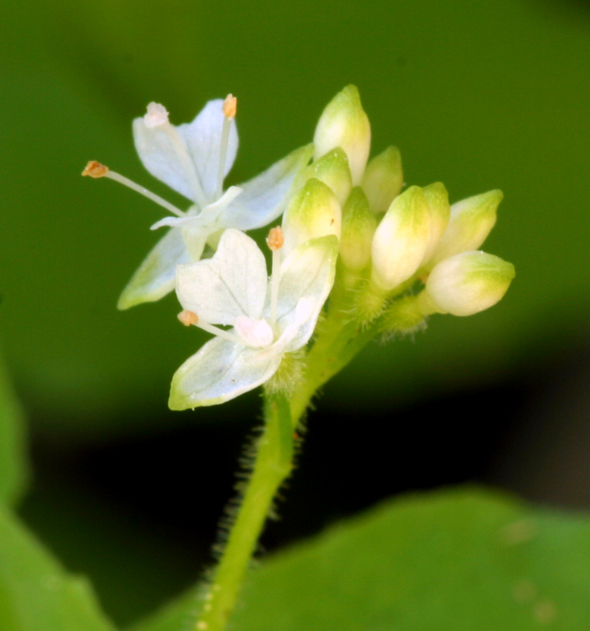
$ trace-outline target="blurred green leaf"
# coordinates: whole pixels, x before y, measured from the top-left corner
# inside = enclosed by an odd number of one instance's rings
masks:
[[[238,631],[359,631],[389,631],[393,629],[424,631],[533,631],[546,626],[557,631],[586,631],[590,617],[590,518],[532,509],[498,495],[478,490],[453,490],[397,499],[332,529],[310,542],[303,543],[268,560],[251,575],[232,627]],[[179,604],[134,627],[133,631],[178,631],[180,621],[193,618],[197,600],[187,594]]]
[[[84,578],[69,576],[43,547],[8,511],[0,510],[0,619],[2,623],[2,631],[113,631],[114,627],[109,623],[100,611],[91,588]]]
[[[26,450],[26,438],[24,415],[14,395],[3,365],[0,361],[0,501],[9,504],[14,504],[21,497],[29,476],[29,466]]]

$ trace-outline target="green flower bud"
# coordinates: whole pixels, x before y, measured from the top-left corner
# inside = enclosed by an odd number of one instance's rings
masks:
[[[325,184],[316,179],[312,178],[305,185],[292,199],[283,216],[282,224],[284,235],[284,244],[282,250],[285,256],[299,245],[311,239],[329,235],[335,235],[340,239],[341,229],[341,208],[333,191]]]
[[[342,230],[340,246],[340,255],[345,268],[353,272],[360,272],[368,266],[371,260],[372,241],[377,225],[377,221],[374,215],[370,210],[367,199],[361,187],[355,187],[351,192],[342,210]]]
[[[503,197],[503,193],[499,190],[493,190],[486,193],[471,197],[451,205],[451,216],[449,224],[439,243],[430,261],[431,266],[449,257],[464,251],[475,250],[481,246],[495,224],[497,216],[497,208]]]
[[[440,241],[448,226],[450,218],[450,206],[448,198],[448,193],[444,185],[439,181],[423,188],[423,192],[430,207],[431,215],[431,223],[430,238],[425,253],[422,264],[426,264],[433,255],[439,245]]]
[[[372,282],[379,287],[388,291],[393,289],[411,277],[419,268],[430,239],[431,221],[430,206],[421,188],[417,186],[412,186],[394,200],[379,225],[373,238],[372,249],[373,266],[372,271]]]
[[[343,206],[347,199],[352,187],[351,173],[346,154],[342,148],[338,147],[327,153],[317,161],[313,163],[307,168],[306,179],[315,178],[319,180],[331,188],[335,194],[341,206]]]
[[[484,310],[494,305],[503,297],[515,275],[514,266],[498,257],[479,251],[467,251],[448,258],[436,265],[429,276],[424,290],[420,296],[420,305],[424,313],[448,313],[458,316],[468,316]]]
[[[362,181],[362,186],[369,202],[369,206],[374,213],[381,213],[386,211],[396,196],[400,193],[403,186],[403,175],[400,151],[395,147],[391,146],[371,160],[366,167]]]
[[[334,148],[341,147],[347,155],[351,173],[353,186],[360,184],[369,155],[371,134],[369,120],[362,107],[358,90],[355,86],[349,85],[336,95],[326,107],[321,116],[315,131],[314,140],[315,149],[314,160],[318,159]]]

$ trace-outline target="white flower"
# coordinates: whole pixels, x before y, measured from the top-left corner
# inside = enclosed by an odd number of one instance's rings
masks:
[[[281,240],[273,252],[273,273],[268,279],[264,255],[253,240],[238,230],[228,229],[223,233],[217,251],[212,258],[178,267],[176,278],[177,295],[184,310],[179,317],[186,324],[194,324],[216,335],[180,367],[173,378],[169,404],[171,409],[180,410],[223,403],[268,381],[278,369],[284,354],[301,348],[306,345],[313,333],[320,312],[333,284],[338,247],[337,238],[333,235],[311,240],[299,246],[281,263],[280,258]],[[214,325],[230,325],[233,329],[225,330]]]
[[[134,140],[140,159],[150,173],[190,200],[192,204],[186,212],[124,177],[107,169],[104,175],[131,187],[164,207],[174,215],[157,222],[152,229],[166,225],[172,228],[153,249],[135,273],[120,297],[118,308],[123,309],[145,302],[158,300],[174,288],[175,269],[177,265],[199,260],[207,243],[215,248],[221,231],[228,228],[247,230],[262,227],[277,218],[284,210],[292,192],[303,183],[305,170],[314,150],[311,145],[296,150],[253,179],[223,191],[223,181],[233,164],[237,153],[238,139],[235,122],[236,99],[230,95],[224,100],[209,101],[193,122],[175,127],[169,123],[167,110],[161,105],[150,102],[146,116],[133,120]]]

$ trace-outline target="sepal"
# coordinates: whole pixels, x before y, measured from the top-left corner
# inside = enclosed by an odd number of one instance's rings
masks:
[[[502,200],[504,194],[499,190],[493,190],[486,193],[471,197],[451,205],[451,214],[449,224],[438,245],[430,261],[430,266],[461,252],[478,249],[483,243],[496,223],[498,206]]]
[[[351,173],[353,185],[357,185],[361,182],[370,151],[371,133],[369,120],[362,106],[358,89],[350,84],[334,97],[324,110],[317,125],[314,137],[315,150],[314,159],[317,160],[334,148],[341,147],[347,155]]]
[[[375,213],[385,212],[397,195],[401,192],[403,185],[403,172],[400,152],[396,147],[391,146],[369,161],[364,173],[361,185],[367,197],[371,210]]]
[[[310,165],[307,170],[307,179],[315,178],[321,181],[331,188],[335,194],[341,206],[343,206],[347,199],[352,187],[352,181],[350,169],[346,154],[342,148],[338,147],[327,153],[318,160]]]
[[[427,264],[438,247],[441,239],[448,226],[450,218],[450,207],[447,190],[442,183],[437,182],[423,188],[423,192],[430,208],[431,219],[430,238],[423,258],[422,265]]]
[[[448,313],[458,316],[469,316],[491,307],[502,299],[515,276],[514,266],[498,257],[481,251],[467,251],[446,259],[435,266],[429,276],[424,290],[420,296],[420,303],[424,313]]]
[[[283,217],[282,225],[284,233],[284,240],[283,253],[287,255],[300,245],[312,239],[329,235],[334,235],[339,238],[341,233],[341,208],[333,191],[325,184],[312,177],[305,185],[292,199]]]
[[[342,229],[340,247],[340,255],[345,268],[350,271],[358,273],[367,267],[371,263],[372,240],[377,227],[377,221],[374,214],[370,210],[367,198],[361,187],[354,187],[342,211]]]
[[[385,291],[392,290],[412,276],[418,269],[422,261],[430,239],[431,221],[430,206],[421,188],[413,185],[394,200],[376,230],[372,244],[372,256],[373,264],[371,281]]]

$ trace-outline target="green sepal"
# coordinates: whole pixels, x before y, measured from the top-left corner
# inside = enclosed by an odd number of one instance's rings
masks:
[[[377,227],[377,221],[375,215],[371,212],[367,198],[361,187],[355,187],[351,192],[342,211],[342,229],[340,247],[340,256],[346,269],[353,272],[359,272],[366,268],[371,262],[371,250],[373,236]]]
[[[349,85],[334,97],[324,110],[317,125],[314,137],[315,152],[314,159],[319,159],[329,151],[337,147],[341,147],[347,155],[352,177],[352,184],[357,186],[361,182],[370,151],[371,133],[369,120],[362,106],[358,89],[353,85]]]
[[[361,185],[367,197],[372,212],[377,213],[385,212],[395,198],[401,192],[403,185],[403,171],[400,151],[397,147],[391,146],[380,154],[370,160],[365,170]]]
[[[321,181],[332,189],[336,196],[341,206],[343,206],[352,188],[352,182],[350,168],[346,154],[341,147],[337,147],[327,153],[307,168],[306,179],[314,178]]]

